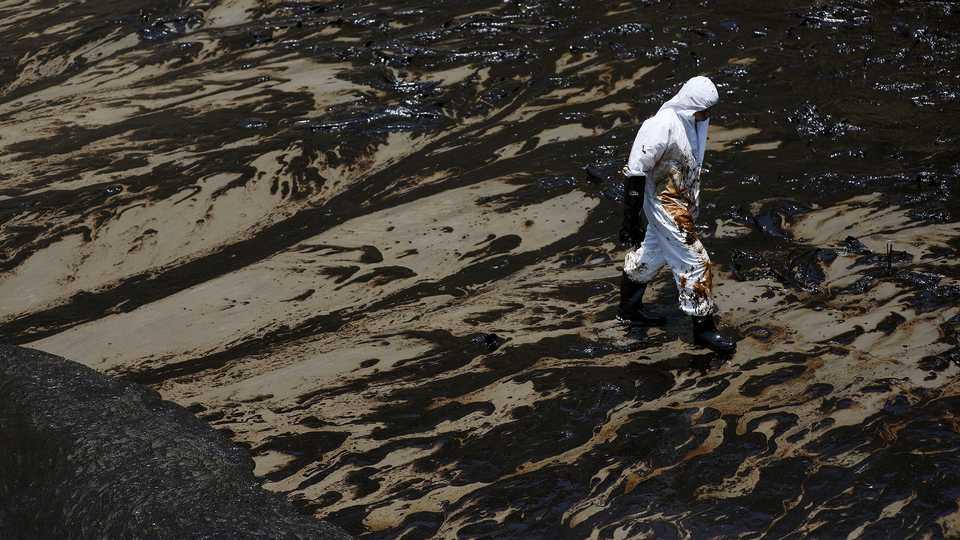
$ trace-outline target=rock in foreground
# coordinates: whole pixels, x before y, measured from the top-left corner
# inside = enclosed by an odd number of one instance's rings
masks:
[[[183,408],[161,399],[156,392],[140,385],[110,379],[87,367],[52,355],[13,346],[0,346],[0,495],[0,536],[7,538],[291,538],[338,539],[350,537],[337,527],[300,514],[280,496],[264,491],[253,476],[253,462],[245,450],[234,445]]]

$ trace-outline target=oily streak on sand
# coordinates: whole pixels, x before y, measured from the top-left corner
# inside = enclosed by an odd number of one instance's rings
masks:
[[[64,2],[0,0],[0,335],[8,342],[76,360],[106,375],[148,385],[249,449],[259,479],[309,513],[362,538],[457,538],[960,537],[960,257],[960,6],[944,1],[849,0],[762,2],[433,0],[429,2],[198,0]],[[618,284],[626,247],[619,243],[623,164],[639,125],[694,75],[710,76],[721,96],[712,116],[696,235],[710,253],[712,295],[740,341],[732,359],[694,347],[668,271],[650,283],[645,302],[668,320],[664,328],[627,330],[616,322]]]

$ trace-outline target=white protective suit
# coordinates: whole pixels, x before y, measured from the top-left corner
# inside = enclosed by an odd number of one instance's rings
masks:
[[[687,315],[704,317],[717,311],[712,294],[712,272],[709,257],[698,237],[694,224],[698,212],[701,168],[706,147],[709,120],[697,122],[693,113],[709,108],[719,100],[718,91],[710,79],[701,76],[690,79],[673,98],[664,104],[655,115],[644,122],[638,132],[624,172],[628,176],[646,176],[643,209],[648,222],[642,246],[627,252],[623,270],[632,281],[648,283],[666,263],[672,270],[679,293],[679,306]]]

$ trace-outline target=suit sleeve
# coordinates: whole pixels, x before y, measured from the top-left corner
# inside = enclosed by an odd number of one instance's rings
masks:
[[[666,148],[670,135],[668,127],[655,116],[645,121],[640,128],[633,144],[627,164],[624,168],[624,175],[629,176],[648,176],[661,158]]]

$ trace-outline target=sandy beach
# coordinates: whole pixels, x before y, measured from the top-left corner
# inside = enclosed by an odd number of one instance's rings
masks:
[[[960,420],[960,129],[960,17],[952,3],[808,2],[682,5],[665,2],[271,2],[254,0],[66,3],[0,2],[0,333],[6,341],[73,359],[109,375],[149,385],[249,449],[266,488],[286,494],[304,511],[364,538],[473,538],[952,537],[960,535]],[[623,165],[638,127],[687,77],[710,75],[722,94],[711,128],[698,229],[715,265],[715,293],[724,325],[742,337],[736,354],[728,359],[694,346],[668,271],[661,272],[647,296],[669,323],[662,329],[627,329],[615,319],[624,248],[619,242]]]

